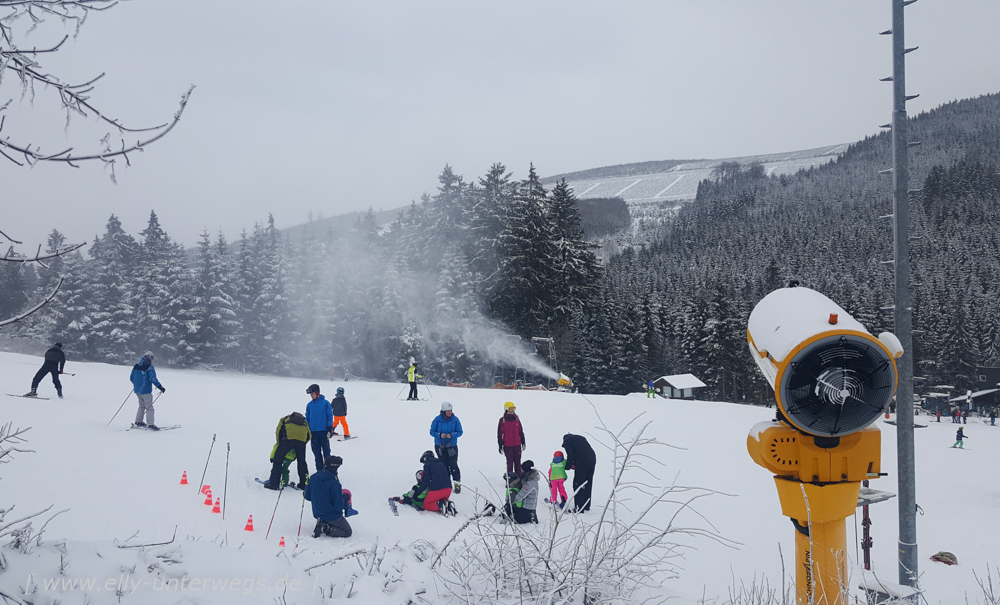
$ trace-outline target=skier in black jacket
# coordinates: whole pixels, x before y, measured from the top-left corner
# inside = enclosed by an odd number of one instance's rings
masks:
[[[53,382],[59,398],[63,398],[62,387],[59,377],[63,372],[66,361],[65,355],[62,349],[62,343],[55,343],[55,345],[46,352],[44,356],[44,362],[42,366],[35,375],[31,384],[31,389],[24,397],[37,397],[37,387],[46,374],[51,373]]]
[[[592,483],[596,465],[596,454],[585,437],[568,433],[563,438],[562,446],[566,453],[566,469],[574,469],[573,483],[575,511],[580,512],[589,511],[591,504]]]

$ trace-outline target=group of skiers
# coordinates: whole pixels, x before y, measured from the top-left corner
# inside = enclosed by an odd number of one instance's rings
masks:
[[[352,506],[351,492],[343,487],[337,474],[344,461],[342,457],[331,454],[330,438],[338,434],[335,429],[342,425],[345,440],[352,438],[347,421],[347,405],[344,387],[338,387],[332,403],[322,394],[319,385],[314,383],[307,387],[306,393],[310,398],[304,415],[296,411],[280,419],[275,431],[275,443],[270,455],[271,469],[269,477],[263,484],[266,489],[279,490],[286,486],[304,490],[304,498],[311,502],[313,515],[317,521],[313,536],[350,537],[354,532],[346,518],[358,513]],[[310,477],[306,460],[306,443],[310,443],[315,462],[316,472]],[[293,461],[297,463],[298,483],[289,482],[289,467]]]
[[[275,430],[275,443],[270,453],[271,469],[267,481],[262,482],[267,489],[279,490],[286,486],[304,490],[304,498],[312,503],[313,516],[317,519],[314,536],[350,537],[353,532],[346,518],[358,513],[352,506],[350,491],[343,488],[337,475],[344,459],[331,453],[330,439],[342,425],[345,440],[351,438],[347,418],[347,405],[344,387],[339,387],[333,400],[328,402],[317,384],[310,384],[305,391],[311,400],[305,405],[305,414],[295,411],[281,418]],[[427,450],[419,457],[423,468],[416,473],[417,483],[404,495],[392,500],[426,510],[454,516],[456,509],[450,497],[461,492],[461,470],[458,463],[458,440],[463,434],[462,425],[450,402],[444,402],[429,431],[434,441],[434,450]],[[507,401],[497,427],[498,451],[506,458],[504,519],[517,523],[537,523],[536,512],[541,474],[530,459],[522,463],[521,454],[526,448],[524,430],[513,402]],[[545,501],[562,508],[568,499],[565,483],[568,470],[573,470],[574,511],[589,511],[596,456],[585,437],[566,433],[561,446],[567,452],[556,451],[547,473],[552,498]],[[158,380],[153,363],[155,355],[147,351],[133,367],[130,376],[138,406],[133,426],[156,431],[153,388],[165,393],[166,389]],[[66,358],[60,342],[46,352],[43,366],[33,378],[31,389],[24,397],[37,397],[37,386],[47,373],[51,375],[59,397],[63,396],[59,375],[64,372]],[[413,361],[406,375],[411,388],[408,400],[418,400],[416,380],[421,378]],[[306,443],[310,443],[317,471],[310,477],[306,456]],[[291,462],[297,463],[298,484],[288,481]],[[490,503],[488,515],[498,509]]]
[[[449,497],[461,492],[461,476],[458,464],[458,439],[463,433],[461,422],[455,414],[452,403],[443,402],[440,413],[431,423],[430,433],[435,441],[435,449],[426,451],[419,457],[423,468],[416,473],[416,483],[408,492],[391,500],[423,510],[454,514],[455,508]],[[504,412],[498,423],[497,432],[498,452],[506,457],[504,502],[501,508],[489,502],[484,514],[490,515],[502,511],[503,519],[517,523],[537,523],[536,511],[539,497],[541,473],[531,460],[521,461],[521,454],[527,448],[524,431],[514,403],[509,401],[504,404]],[[567,470],[574,470],[573,492],[575,501],[569,510],[582,512],[590,509],[592,485],[596,462],[596,454],[585,437],[568,433],[563,438],[562,447],[568,454],[556,450],[549,468],[547,481],[550,488],[551,498],[545,501],[560,508],[566,505],[568,496],[564,483],[568,477]]]

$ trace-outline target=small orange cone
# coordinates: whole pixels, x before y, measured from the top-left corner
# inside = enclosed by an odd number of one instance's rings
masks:
[[[252,514],[250,514],[247,523],[244,529],[251,532],[254,531],[253,525]]]
[[[279,543],[279,547],[280,547],[284,548],[286,545],[284,536],[282,536]]]
[[[187,476],[186,471],[184,471],[180,483],[182,485],[187,485],[189,484]]]
[[[221,513],[220,503],[220,499],[218,497],[215,502],[215,504],[212,510],[213,513]]]
[[[206,505],[213,505],[211,490],[206,491],[206,499],[204,503]]]
[[[890,414],[891,413],[887,412],[885,414],[885,419],[890,419]]]
[[[208,484],[204,484],[201,489],[201,493],[204,494],[208,493],[210,491],[210,487]]]

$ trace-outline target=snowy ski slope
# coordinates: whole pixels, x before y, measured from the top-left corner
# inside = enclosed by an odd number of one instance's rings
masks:
[[[265,535],[276,497],[253,480],[265,476],[278,418],[305,407],[308,380],[157,368],[167,392],[156,404],[158,423],[184,425],[170,432],[125,431],[137,409],[133,395],[109,427],[108,421],[130,391],[129,367],[69,362],[64,380],[66,400],[40,401],[0,395],[0,422],[30,428],[24,447],[35,453],[17,453],[9,464],[0,465],[0,509],[16,504],[7,521],[54,504],[52,511],[70,509],[50,522],[40,545],[21,555],[0,539],[8,569],[0,572],[0,592],[16,595],[35,586],[34,603],[272,603],[283,595],[287,603],[323,603],[319,589],[366,603],[404,603],[411,598],[440,603],[432,571],[415,557],[423,540],[440,549],[471,513],[476,492],[491,495],[500,489],[504,460],[496,448],[496,426],[505,400],[513,399],[525,428],[528,458],[544,469],[567,431],[600,437],[598,414],[614,430],[641,414],[652,435],[683,450],[663,450],[661,480],[720,491],[695,506],[721,535],[740,544],[734,548],[706,539],[688,538],[680,577],[663,583],[662,595],[681,597],[675,603],[723,602],[730,584],[764,577],[780,587],[779,544],[787,562],[793,559],[793,527],[780,511],[771,476],[751,461],[744,442],[753,423],[772,418],[773,410],[718,402],[654,400],[634,395],[628,397],[430,387],[421,393],[430,401],[401,402],[403,384],[317,381],[326,393],[345,386],[354,441],[333,444],[334,453],[345,458],[339,477],[354,494],[353,538],[342,540],[309,538],[313,524],[307,503],[301,541],[295,549],[302,499],[299,491],[283,491],[268,540]],[[981,597],[973,575],[1000,563],[1000,488],[996,474],[1000,429],[977,422],[969,425],[965,451],[950,449],[955,431],[952,423],[933,424],[916,432],[921,570],[928,603],[956,603]],[[410,488],[421,452],[432,446],[428,427],[443,400],[451,401],[465,428],[459,445],[464,491],[455,497],[460,517],[448,519],[403,508],[394,518],[385,500]],[[896,500],[873,506],[874,568],[879,577],[895,582]],[[36,357],[0,352],[0,382],[5,393],[24,393],[42,360]],[[352,559],[306,571],[310,567],[376,544],[393,549],[382,576],[364,575]],[[214,434],[216,439],[205,479],[217,498],[223,495],[228,451],[227,515],[213,514],[196,492]],[[891,476],[874,482],[872,487],[895,492],[895,427],[883,424],[883,468]],[[597,451],[596,508],[607,501],[611,467],[602,447]],[[855,547],[855,519],[848,519],[850,559],[855,586],[862,576]],[[956,553],[960,565],[950,567],[927,560],[940,549]],[[93,581],[91,588],[43,586],[52,579]],[[139,550],[116,547],[169,541],[176,525],[174,543]],[[165,590],[165,581],[197,578],[183,589]],[[686,513],[682,523],[707,528],[706,520]],[[39,395],[53,396],[52,383],[42,382]],[[256,532],[243,531],[252,513]],[[185,470],[193,485],[177,484]],[[540,509],[543,524],[553,513]]]

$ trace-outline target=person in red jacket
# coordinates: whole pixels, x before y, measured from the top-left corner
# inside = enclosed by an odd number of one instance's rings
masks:
[[[521,454],[526,446],[523,429],[520,421],[515,412],[515,404],[509,401],[504,404],[505,412],[499,421],[497,433],[499,452],[505,455],[507,464],[507,472],[521,474]]]

